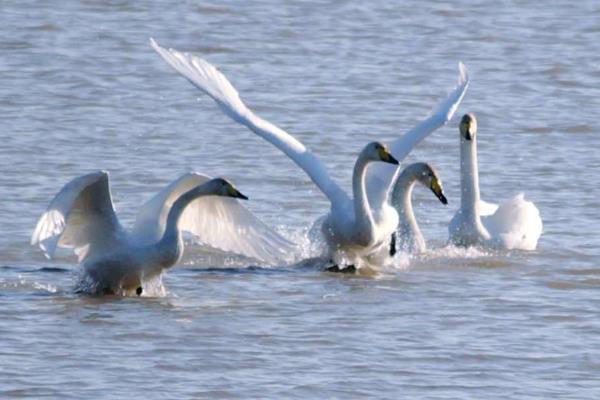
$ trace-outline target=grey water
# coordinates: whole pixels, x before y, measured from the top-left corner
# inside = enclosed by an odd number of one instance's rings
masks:
[[[138,395],[148,398],[239,398],[600,399],[600,300],[599,229],[600,3],[593,0],[541,2],[517,1],[262,1],[178,2],[2,0],[0,10],[0,398],[109,398]],[[64,255],[51,261],[28,243],[37,219],[57,191],[73,177],[99,169],[108,169],[118,214],[124,223],[131,223],[138,206],[181,173],[191,170],[229,178],[252,199],[246,204],[257,216],[299,244],[293,265],[258,265],[234,256],[193,248],[163,279],[167,295],[153,298],[88,297],[74,293],[79,271],[75,258]],[[455,83],[459,60],[468,66],[472,84],[454,120],[428,137],[405,161],[431,161],[442,175],[449,205],[444,207],[424,188],[415,189],[416,214],[431,251],[375,278],[332,274],[303,259],[315,255],[305,239],[312,222],[328,211],[325,198],[297,166],[266,142],[221,114],[216,105],[181,78],[148,45],[151,35],[162,44],[201,55],[222,69],[256,113],[287,130],[323,159],[337,181],[349,189],[353,163],[362,146],[371,140],[392,141],[422,119]],[[482,198],[496,203],[522,192],[540,208],[545,230],[534,253],[445,249],[448,223],[459,204],[458,116],[474,111],[479,119],[479,161]]]

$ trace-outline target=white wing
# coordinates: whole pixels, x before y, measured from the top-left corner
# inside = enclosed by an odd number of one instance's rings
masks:
[[[292,244],[260,221],[236,199],[216,196],[204,196],[192,202],[185,210],[180,219],[179,228],[184,231],[190,232],[201,242],[215,248],[240,254],[267,262],[275,262],[288,258]],[[146,243],[153,243],[159,240],[163,235],[169,210],[176,199],[186,192],[210,179],[208,176],[197,173],[187,173],[167,186],[145,204],[140,210],[137,216],[133,232],[135,238]]]
[[[539,211],[533,203],[524,199],[524,195],[520,193],[512,199],[500,205],[493,214],[482,218],[482,222],[491,235],[496,244],[504,248],[508,249],[535,250],[539,238],[543,230],[543,226]]]
[[[169,211],[174,201],[184,193],[212,178],[198,173],[186,173],[179,178],[168,185],[143,205],[138,212],[133,230],[132,235],[136,240],[148,244],[156,243],[162,236],[164,232]]]
[[[167,50],[158,45],[154,40],[150,39],[152,47],[176,70],[197,87],[214,99],[224,113],[237,122],[247,127],[282,151],[307,173],[312,180],[329,199],[333,203],[347,200],[348,196],[329,176],[324,164],[300,142],[283,130],[256,115],[249,109],[245,105],[240,98],[238,93],[225,76],[209,63],[202,59],[186,53],[182,53],[172,49]]]
[[[401,161],[409,154],[412,149],[431,133],[444,125],[451,119],[461,102],[466,92],[469,82],[468,72],[464,64],[459,63],[459,76],[457,85],[437,108],[431,116],[398,139],[389,144],[390,151],[397,160]],[[395,175],[400,169],[385,163],[374,163],[369,169],[367,173],[367,190],[370,203],[374,208],[378,209],[386,200]]]
[[[481,217],[489,216],[490,215],[494,214],[497,210],[498,209],[498,205],[494,203],[487,202],[482,200],[479,200],[478,206],[478,210]]]
[[[104,171],[97,171],[74,179],[65,185],[52,201],[46,211],[40,218],[31,239],[31,245],[39,245],[49,259],[53,256],[57,247],[73,249],[80,262],[90,255],[97,254],[109,251],[121,244],[125,234],[116,216],[110,193],[108,173]]]

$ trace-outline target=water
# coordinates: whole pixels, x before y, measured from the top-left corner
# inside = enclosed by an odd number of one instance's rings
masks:
[[[600,4],[591,0],[537,5],[526,1],[485,2],[306,2],[298,3],[225,1],[220,3],[105,1],[57,2],[4,0],[0,5],[0,139],[0,320],[0,397],[113,398],[128,392],[151,398],[550,398],[595,399],[600,397],[599,305],[600,285],[598,211],[598,111],[600,107]],[[97,169],[109,169],[118,215],[130,224],[139,204],[181,173],[190,170],[229,177],[252,199],[248,205],[259,217],[300,242],[312,222],[327,211],[326,200],[294,164],[269,145],[222,115],[211,102],[178,76],[148,47],[149,35],[168,46],[201,54],[222,68],[255,112],[285,128],[321,156],[336,179],[348,189],[355,155],[368,140],[392,140],[421,119],[455,82],[459,59],[469,67],[473,82],[458,114],[475,111],[479,120],[479,149],[482,196],[489,201],[503,200],[522,190],[540,207],[545,231],[535,252],[486,253],[445,250],[446,226],[459,202],[457,120],[434,133],[408,159],[431,161],[440,170],[450,205],[444,208],[427,190],[415,190],[416,214],[432,251],[403,268],[372,278],[326,274],[315,265],[250,267],[244,260],[189,251],[180,266],[164,277],[167,296],[156,298],[91,298],[73,293],[79,272],[71,257],[48,262],[28,241],[37,219],[57,190],[72,177]]]

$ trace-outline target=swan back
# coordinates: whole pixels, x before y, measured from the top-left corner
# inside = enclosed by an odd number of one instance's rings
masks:
[[[535,250],[543,229],[542,221],[539,210],[532,202],[525,200],[523,192],[499,206],[494,214],[482,218],[482,222],[491,235],[492,241],[495,246],[507,249]]]

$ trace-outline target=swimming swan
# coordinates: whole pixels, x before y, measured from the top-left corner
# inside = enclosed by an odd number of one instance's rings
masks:
[[[165,269],[177,263],[183,251],[181,230],[188,230],[193,233],[204,229],[202,237],[206,244],[217,246],[226,238],[218,236],[233,234],[232,245],[236,248],[235,237],[248,233],[262,232],[263,226],[250,224],[255,218],[233,198],[246,198],[224,179],[210,179],[203,175],[191,173],[183,176],[162,191],[142,209],[134,230],[130,233],[123,228],[116,215],[110,193],[108,172],[98,171],[74,179],[65,185],[52,201],[47,210],[40,218],[31,239],[32,245],[39,245],[48,258],[53,257],[57,247],[73,249],[84,268],[85,275],[89,276],[101,291],[119,292],[140,288],[143,280],[159,274]],[[198,215],[195,209],[201,207],[206,208]],[[248,228],[236,235],[235,231],[243,227]],[[254,239],[259,244],[263,238]],[[216,236],[216,240],[211,241],[211,236]],[[249,247],[252,241],[245,241]],[[216,196],[232,197],[231,199]]]
[[[517,195],[512,199],[500,205],[485,202],[480,199],[477,154],[477,122],[474,115],[470,113],[463,116],[459,126],[460,136],[461,182],[461,206],[449,224],[449,239],[454,244],[463,246],[480,245],[498,248],[510,249],[535,250],[543,227],[539,211],[533,203],[525,200],[522,193]]]
[[[429,163],[420,162],[409,165],[405,168],[398,177],[394,184],[391,199],[391,203],[397,211],[399,215],[399,222],[397,231],[393,233],[390,248],[390,256],[394,256],[399,249],[406,252],[415,253],[422,253],[426,251],[426,243],[415,218],[412,206],[412,192],[414,187],[417,182],[430,189],[436,196],[442,204],[447,204],[447,200],[444,194],[441,180],[435,169]]]
[[[388,193],[397,170],[396,166],[386,168],[382,163],[377,163],[367,169],[369,162],[377,160],[385,161],[391,164],[397,164],[394,159],[402,160],[417,143],[451,118],[463,97],[468,84],[466,69],[460,63],[460,73],[458,85],[438,108],[434,114],[401,138],[393,142],[389,152],[386,147],[378,143],[371,143],[364,148],[355,163],[353,179],[353,198],[344,192],[330,177],[324,164],[300,142],[286,132],[269,122],[259,117],[246,107],[240,98],[238,93],[225,76],[212,65],[201,58],[171,49],[163,49],[151,38],[151,45],[166,61],[193,84],[211,97],[216,102],[223,112],[235,121],[247,127],[282,151],[307,173],[311,179],[327,197],[331,204],[330,212],[323,224],[323,230],[333,254],[340,250],[360,255],[368,255],[382,248],[387,248],[391,234],[395,231],[398,221],[398,215],[394,208],[389,205]]]

